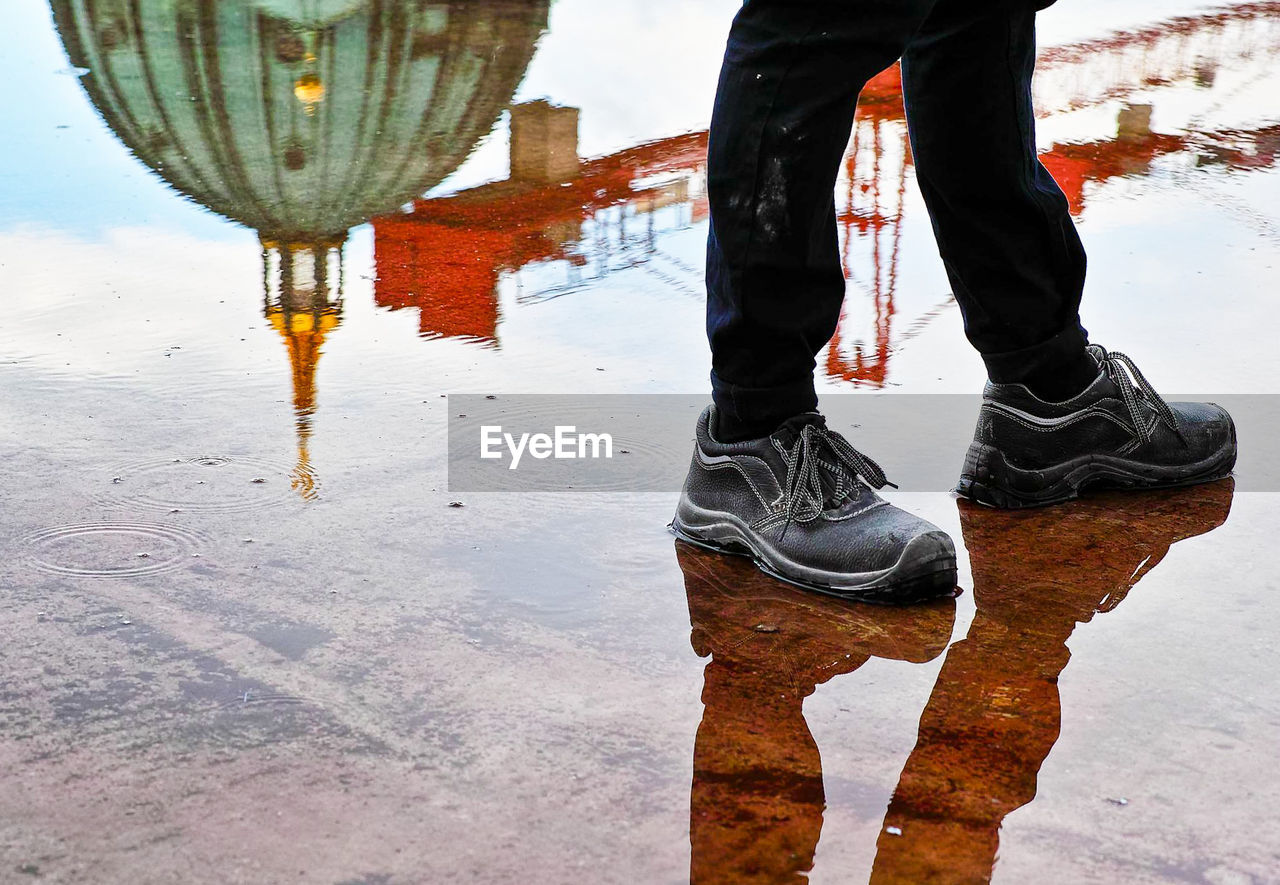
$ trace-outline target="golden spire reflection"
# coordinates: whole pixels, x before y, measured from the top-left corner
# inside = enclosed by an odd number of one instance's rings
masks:
[[[342,239],[287,243],[263,239],[262,243],[266,296],[263,314],[285,341],[290,358],[298,455],[295,469],[291,476],[291,485],[306,501],[316,498],[315,476],[310,463],[309,444],[316,405],[316,372],[326,335],[340,325],[342,306]]]

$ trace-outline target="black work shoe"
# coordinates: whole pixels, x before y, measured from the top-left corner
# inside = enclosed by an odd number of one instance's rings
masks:
[[[768,438],[725,444],[713,438],[714,406],[699,417],[694,455],[671,528],[682,540],[711,549],[751,556],[760,569],[789,583],[843,597],[873,602],[908,603],[953,593],[956,579],[956,553],[949,535],[930,523],[888,504],[872,491],[888,484],[880,467],[853,448],[842,436],[827,429],[823,417],[813,412],[791,419]]]
[[[1073,499],[1087,487],[1140,489],[1182,486],[1219,479],[1230,474],[1236,461],[1236,431],[1227,411],[1212,403],[1164,402],[1129,358],[1090,344],[1088,351],[1099,362],[1099,376],[1085,391],[1060,404],[1041,401],[1021,384],[986,384],[976,431],[956,491],[963,496],[994,507],[1011,508],[1045,505]]]

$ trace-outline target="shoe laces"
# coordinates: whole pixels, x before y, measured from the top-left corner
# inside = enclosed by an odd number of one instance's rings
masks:
[[[1123,401],[1129,413],[1134,428],[1144,443],[1149,443],[1154,435],[1147,425],[1141,403],[1144,399],[1157,415],[1181,440],[1183,436],[1172,409],[1140,371],[1132,359],[1123,353],[1113,351],[1109,352],[1101,345],[1089,344],[1088,349],[1119,390]]]
[[[872,488],[898,487],[888,481],[882,468],[873,460],[860,452],[839,434],[828,430],[820,423],[809,423],[802,427],[786,455],[787,472],[784,487],[783,508],[786,518],[784,529],[793,522],[804,523],[818,518],[830,501],[833,505],[842,502],[848,494],[856,488],[860,480]],[[824,489],[822,478],[823,470],[835,486],[829,496]]]

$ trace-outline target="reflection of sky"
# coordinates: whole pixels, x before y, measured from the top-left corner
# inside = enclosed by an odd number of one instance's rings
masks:
[[[1105,32],[1119,31],[1176,17],[1196,14],[1234,4],[1196,0],[1059,0],[1056,4],[1040,14],[1037,22],[1040,42],[1044,45],[1054,45],[1087,40]]]
[[[40,1],[8,4],[5,27],[0,29],[0,65],[8,71],[3,124],[0,128],[0,229],[28,222],[96,236],[117,226],[150,225],[183,231],[207,239],[243,238],[243,233],[194,204],[175,198],[174,193],[131,155],[125,147],[105,128],[70,69],[53,25],[48,5]]]

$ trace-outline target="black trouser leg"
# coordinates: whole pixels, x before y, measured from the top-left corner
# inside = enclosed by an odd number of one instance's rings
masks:
[[[975,16],[972,0],[940,0],[903,55],[904,95],[917,178],[931,218],[938,246],[963,315],[967,337],[984,358],[991,379],[1000,382],[1024,382],[1049,374],[1086,373],[1072,392],[1082,390],[1098,369],[1084,353],[1086,338],[1077,315],[1085,276],[1085,254],[1062,192],[1036,156],[1031,84],[1035,58],[1035,12],[1031,1],[988,5],[986,13]]]
[[[788,417],[816,407],[813,379],[814,357],[834,333],[846,285],[839,259],[833,193],[840,162],[848,143],[858,93],[867,80],[896,60],[931,8],[934,0],[748,0],[734,21],[719,84],[711,129],[708,170],[711,222],[707,266],[708,304],[707,323],[713,358],[713,395],[722,419],[768,432]]]
[[[733,24],[713,115],[708,171],[712,218],[707,267],[707,324],[713,359],[713,394],[720,414],[735,425],[767,432],[787,417],[817,407],[813,383],[814,357],[834,333],[845,289],[834,219],[833,185],[849,136],[857,94],[867,80],[903,54],[909,120],[919,180],[968,333],[995,381],[1088,372],[1078,311],[1086,260],[1060,191],[1036,158],[1030,84],[1034,61],[1034,12],[1031,0],[984,3],[973,0],[748,0]]]

